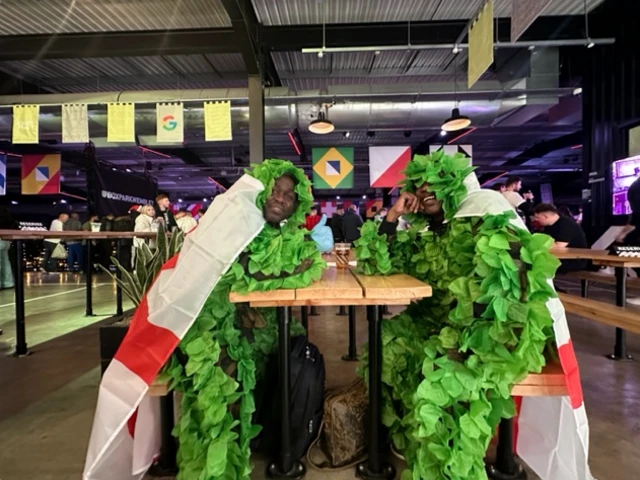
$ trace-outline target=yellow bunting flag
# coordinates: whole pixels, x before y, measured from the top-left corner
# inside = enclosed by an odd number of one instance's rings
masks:
[[[630,156],[640,155],[640,126],[629,129],[629,150],[628,152]]]
[[[74,105],[69,104],[65,105],[62,105],[62,143],[89,143],[88,109],[86,104]]]
[[[184,139],[183,103],[177,103],[175,104],[156,104],[157,128],[157,143],[183,143]]]
[[[204,102],[205,133],[205,141],[227,141],[232,140],[231,113],[230,102]]]
[[[135,142],[135,107],[133,103],[108,103],[108,119],[107,142]]]
[[[492,64],[494,60],[494,43],[493,0],[488,0],[475,22],[469,31],[468,72],[468,89],[472,87]]]
[[[15,105],[13,108],[13,117],[12,140],[13,144],[35,144],[39,143],[39,105]]]

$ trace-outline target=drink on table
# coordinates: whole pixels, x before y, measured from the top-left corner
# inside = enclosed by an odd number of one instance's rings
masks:
[[[336,263],[337,268],[342,269],[347,269],[349,265],[349,256],[351,245],[348,243],[337,243],[334,247],[334,252]]]

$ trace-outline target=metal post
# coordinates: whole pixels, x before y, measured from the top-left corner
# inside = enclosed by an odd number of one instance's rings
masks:
[[[342,357],[342,360],[347,361],[358,361],[356,342],[356,306],[348,306],[349,316],[349,343],[348,354]]]
[[[582,298],[587,298],[588,296],[588,289],[589,287],[588,280],[582,279],[581,282],[581,294]]]
[[[513,450],[513,419],[502,419],[500,423],[498,437],[498,442],[496,454],[496,460],[494,464],[487,467],[487,473],[489,478],[493,480],[527,480],[527,475],[522,466],[516,461]]]
[[[249,122],[249,154],[251,163],[260,163],[265,159],[264,152],[264,93],[262,76],[257,75],[250,75],[248,79]]]
[[[279,459],[269,464],[267,471],[267,475],[272,478],[298,478],[304,475],[306,470],[303,464],[299,460],[292,457],[291,446],[290,395],[290,309],[286,307],[277,307],[276,314],[278,323],[279,343],[279,379],[280,401],[281,431],[281,439]]]
[[[391,480],[395,478],[395,468],[386,462],[382,461],[380,453],[381,427],[381,403],[382,399],[381,388],[382,382],[381,378],[382,370],[381,319],[381,306],[367,306],[367,318],[369,326],[369,424],[368,453],[368,459],[357,466],[356,472],[357,476],[366,480],[382,479]]]
[[[339,316],[347,316],[347,312],[345,306],[340,306],[339,308],[339,312],[336,314]]]
[[[626,307],[626,293],[627,271],[626,267],[615,267],[616,283],[616,305],[620,307]],[[620,328],[616,328],[615,337],[616,338],[615,342],[613,355],[607,357],[614,360],[632,360],[632,356],[627,353],[626,338],[626,331]]]
[[[88,239],[87,242],[86,282],[86,316],[93,316],[92,301],[92,283],[93,263],[92,240]]]
[[[116,315],[122,316],[124,312],[123,311],[123,305],[122,290],[119,284],[117,284],[117,289],[116,293],[117,301],[117,308]],[[116,243],[116,258],[118,261],[118,263],[121,263],[121,257],[120,253],[121,247],[121,240],[117,238]],[[122,274],[119,268],[116,268],[116,276],[120,281],[122,278]]]
[[[301,307],[301,321],[302,325],[307,331],[307,336],[308,334],[308,308],[306,305]]]
[[[177,467],[176,463],[177,457],[177,451],[176,440],[172,433],[174,425],[174,392],[170,392],[160,398],[161,432],[161,444],[160,457],[158,463],[163,473],[167,476],[177,474]]]
[[[16,357],[29,355],[26,339],[25,310],[24,299],[24,284],[23,261],[23,240],[16,240],[16,254],[17,258],[15,272],[14,288],[15,292],[16,333],[16,347],[15,352],[10,355]]]

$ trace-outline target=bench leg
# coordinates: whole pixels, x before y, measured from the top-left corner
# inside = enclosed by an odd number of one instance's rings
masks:
[[[588,293],[589,287],[588,280],[582,279],[581,282],[581,294],[582,298],[586,298],[588,297]]]
[[[316,306],[312,306],[311,309],[310,315],[313,316],[319,316],[319,313]]]
[[[340,306],[337,315],[340,316],[347,316],[347,312],[345,306]]]
[[[16,240],[16,254],[17,258],[15,270],[14,290],[15,294],[15,318],[16,342],[15,351],[8,356],[15,357],[23,357],[31,354],[27,347],[26,337],[24,286],[23,257],[23,240]]]
[[[381,318],[381,306],[367,306],[367,318],[369,326],[369,417],[368,446],[368,459],[356,466],[356,475],[360,478],[367,480],[391,480],[395,478],[395,468],[387,462],[382,462],[380,449],[381,443],[380,439],[381,427],[381,407],[382,397],[381,390],[382,382],[381,378],[382,372]]]
[[[267,468],[267,477],[278,479],[297,479],[303,477],[306,471],[305,467],[299,460],[292,457],[291,446],[290,391],[290,309],[285,307],[277,307],[276,314],[278,323],[279,345],[279,380],[281,427],[281,435],[280,454],[278,460],[271,462]]]
[[[349,318],[349,343],[348,354],[342,357],[342,360],[347,361],[358,361],[356,342],[356,306],[348,306]]]
[[[527,475],[523,468],[516,460],[513,450],[513,419],[502,419],[499,428],[497,451],[495,464],[487,466],[487,474],[490,479],[495,480],[527,480]]]
[[[608,356],[610,359],[619,361],[622,360],[634,360],[627,352],[626,339],[626,332],[622,329],[616,328],[614,351],[613,355]],[[620,307],[626,307],[626,291],[627,269],[623,267],[615,267],[616,283],[616,305]]]
[[[302,306],[301,309],[301,323],[303,327],[307,330],[307,337],[308,335],[308,310],[307,306]]]
[[[177,452],[176,439],[173,437],[172,432],[174,425],[174,395],[172,391],[160,398],[161,446],[159,460],[149,469],[149,474],[154,477],[164,477],[175,476],[178,472],[176,461],[177,459]]]

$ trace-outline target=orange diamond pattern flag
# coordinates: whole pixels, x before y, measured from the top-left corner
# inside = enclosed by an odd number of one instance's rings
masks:
[[[22,160],[22,195],[56,194],[60,193],[60,180],[61,158],[60,154],[49,154],[45,155],[23,155]]]

